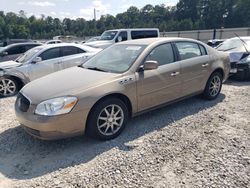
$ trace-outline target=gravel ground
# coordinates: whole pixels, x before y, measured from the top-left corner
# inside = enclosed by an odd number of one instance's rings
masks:
[[[51,142],[37,140],[26,134],[19,126],[15,118],[13,107],[15,98],[0,99],[0,187],[103,187],[232,187],[250,187],[250,86],[250,82],[230,82],[223,86],[222,93],[216,101],[205,101],[196,97],[153,111],[135,118],[130,122],[122,135],[118,138],[111,141],[101,142],[84,137],[80,137]]]

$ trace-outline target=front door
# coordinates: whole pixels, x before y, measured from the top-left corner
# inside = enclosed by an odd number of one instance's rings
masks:
[[[181,86],[180,71],[180,63],[175,61],[176,59],[173,51],[172,44],[168,43],[156,47],[148,56],[145,61],[151,60],[156,61],[160,64],[159,65],[158,69],[152,70],[147,70],[136,73],[137,83],[137,91],[138,111],[142,111],[155,106],[169,102],[180,97]]]
[[[30,65],[29,72],[29,76],[31,81],[44,76],[52,73],[63,69],[62,60],[60,56],[60,48],[52,48],[43,52],[39,55],[38,56],[42,58],[42,61],[33,64],[32,62]]]

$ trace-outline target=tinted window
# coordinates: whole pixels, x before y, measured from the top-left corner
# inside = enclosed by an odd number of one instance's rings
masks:
[[[122,41],[126,41],[127,39],[127,32],[125,31],[121,32],[120,32],[116,40],[117,43],[118,41],[118,40],[119,35],[122,39]]]
[[[12,47],[6,50],[7,53],[8,51],[8,55],[11,55],[18,54],[22,53],[22,48],[21,50],[20,46],[16,46]]]
[[[26,45],[25,47],[25,51],[29,51],[28,50],[33,48],[39,45],[31,44],[33,45]]]
[[[158,65],[163,65],[171,63],[175,62],[174,61],[174,56],[171,44],[163,44],[165,45],[161,45],[155,48],[148,56],[146,60],[148,61],[149,60],[156,61],[160,64]]]
[[[176,45],[177,48],[180,56],[180,60],[183,60],[192,58],[197,57],[202,55],[201,52],[201,51],[198,44],[189,42],[177,42]]]
[[[60,57],[60,49],[58,48],[53,48],[51,49],[50,49],[42,53],[40,56],[42,59],[43,60],[47,60],[56,58]]]
[[[85,52],[81,49],[76,47],[70,46],[66,47],[63,47],[62,50],[62,56],[66,56],[82,53],[83,53]]]
[[[158,32],[155,30],[145,30],[143,31],[131,31],[131,38],[133,39],[148,38],[153,38],[158,37]]]

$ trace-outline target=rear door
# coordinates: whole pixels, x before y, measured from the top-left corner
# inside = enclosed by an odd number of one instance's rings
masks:
[[[64,69],[75,66],[79,65],[88,59],[87,52],[82,49],[78,48],[74,46],[64,46],[66,47],[62,47],[62,63],[63,69]]]
[[[155,106],[171,101],[180,97],[181,86],[180,71],[180,63],[176,62],[176,58],[171,43],[167,43],[156,47],[147,57],[145,61],[149,60],[158,61],[159,65],[158,69],[154,70],[148,70],[141,72],[136,72],[137,82],[138,109],[137,110],[142,111]]]
[[[178,54],[178,58],[180,63],[181,69],[182,91],[182,95],[185,96],[193,93],[198,92],[203,90],[209,76],[211,65],[209,56],[207,54],[205,47],[197,43],[191,42],[177,42],[175,43]]]
[[[52,48],[47,50],[43,52],[39,55],[37,56],[42,58],[42,61],[34,64],[32,63],[30,64],[29,69],[29,76],[30,80],[34,80],[36,79],[52,73],[63,69],[61,61],[61,55],[60,48],[58,47],[54,48]]]

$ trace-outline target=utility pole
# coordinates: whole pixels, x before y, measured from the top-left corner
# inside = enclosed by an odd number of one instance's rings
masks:
[[[96,22],[96,9],[94,7],[94,19]]]
[[[95,9],[97,8],[94,8],[94,18],[95,22],[97,18],[96,16],[96,13],[100,11]]]

